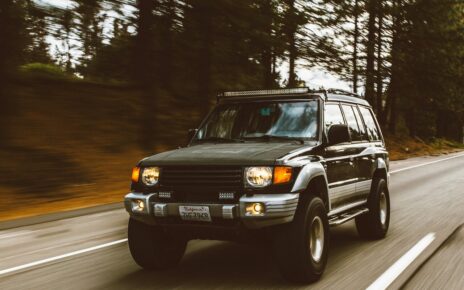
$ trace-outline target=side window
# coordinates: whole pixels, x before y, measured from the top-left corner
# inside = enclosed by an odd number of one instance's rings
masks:
[[[352,141],[361,141],[362,139],[362,135],[355,115],[353,109],[353,107],[348,105],[342,105],[343,111],[345,115],[346,121],[347,121],[351,136]]]
[[[342,113],[339,105],[337,104],[326,104],[325,107],[325,125],[327,130],[331,125],[338,124],[344,124],[344,121]]]
[[[358,125],[360,130],[361,136],[361,140],[365,140],[368,141],[369,139],[364,123],[359,112],[358,107],[352,107],[355,114]]]
[[[368,109],[364,107],[360,107],[360,110],[366,126],[369,138],[372,141],[380,140],[380,134],[371,111]]]

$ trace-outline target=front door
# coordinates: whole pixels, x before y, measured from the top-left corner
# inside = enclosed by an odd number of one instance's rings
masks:
[[[324,151],[324,157],[326,161],[327,171],[327,176],[329,185],[329,196],[332,209],[336,208],[340,205],[346,203],[347,200],[351,199],[356,192],[357,171],[353,154],[354,153],[350,143],[344,143],[326,147]],[[341,108],[339,103],[326,103],[325,106],[325,116],[324,114],[326,130],[327,131],[330,126],[336,124],[346,124],[345,120],[342,113]]]

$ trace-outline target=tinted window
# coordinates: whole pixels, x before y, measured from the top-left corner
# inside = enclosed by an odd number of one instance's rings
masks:
[[[364,107],[360,107],[360,110],[366,126],[367,128],[368,135],[370,140],[380,140],[380,135],[373,116],[371,111],[368,109]]]
[[[254,139],[273,136],[280,137],[316,139],[318,130],[318,118],[319,106],[317,101],[301,101],[297,102],[268,102],[233,104],[225,104],[217,108],[211,115],[203,127],[199,130],[196,140],[205,140],[217,138],[236,139]]]
[[[344,124],[344,121],[342,113],[338,104],[329,104],[325,106],[325,121],[326,129],[328,129],[331,125],[336,124]]]
[[[361,135],[361,139],[364,140],[369,140],[369,139],[365,126],[358,109],[357,107],[353,107],[353,108],[356,118],[360,131]]]
[[[352,141],[358,141],[362,140],[362,135],[359,128],[352,106],[344,105],[342,105],[342,106],[345,116],[349,128]]]

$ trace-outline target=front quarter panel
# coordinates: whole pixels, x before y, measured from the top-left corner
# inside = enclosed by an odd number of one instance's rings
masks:
[[[325,182],[325,186],[327,186],[327,180],[326,171],[324,165],[319,161],[312,161],[303,166],[297,178],[296,179],[291,192],[304,192],[308,187],[310,183],[314,178],[318,177],[322,177]],[[329,201],[328,196],[322,196],[323,200]],[[328,187],[324,194],[327,195]],[[330,201],[329,204],[329,208],[326,210],[330,210]]]

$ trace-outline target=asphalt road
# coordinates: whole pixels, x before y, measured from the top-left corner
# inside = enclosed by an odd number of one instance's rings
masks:
[[[321,280],[309,286],[291,285],[281,279],[266,247],[262,247],[214,241],[190,241],[186,255],[178,269],[165,272],[148,272],[140,269],[132,260],[125,240],[128,215],[121,209],[107,211],[0,231],[0,289],[194,289],[217,289],[230,288],[251,289],[258,288],[363,289],[373,285],[388,285],[392,288],[419,289],[464,289],[464,230],[458,228],[464,221],[464,153],[457,153],[452,155],[412,159],[393,163],[390,186],[392,207],[390,232],[384,240],[374,242],[361,240],[357,235],[353,221],[331,230],[332,237],[327,269]],[[420,246],[428,239],[428,243],[419,251]],[[389,279],[392,284],[384,282]]]

